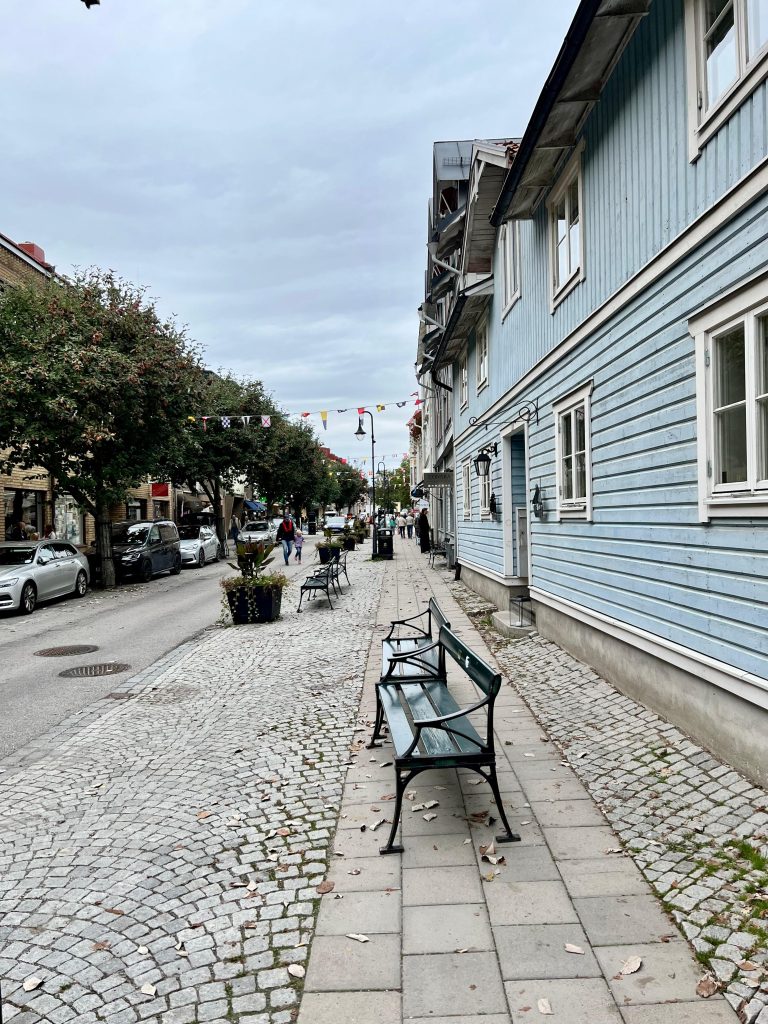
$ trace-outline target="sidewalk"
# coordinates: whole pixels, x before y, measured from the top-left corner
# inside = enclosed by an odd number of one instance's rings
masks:
[[[269,625],[210,629],[26,748],[0,772],[0,976],[5,1024],[427,1024],[519,1024],[551,1016],[555,1024],[732,1024],[739,1019],[767,1024],[768,850],[765,837],[768,797],[541,637],[509,642],[485,630],[485,605],[443,570],[430,570],[415,544],[396,538],[394,561],[371,563],[369,545],[349,556],[351,586],[330,610],[321,597],[296,616],[298,586],[285,593],[282,619]],[[404,810],[404,854],[380,857],[394,785],[390,746],[368,751],[382,636],[390,619],[419,612],[433,594],[465,641],[486,658],[496,658],[508,680],[495,704],[499,777],[505,807],[522,842],[497,848],[505,862],[483,862],[479,850],[499,829],[486,824],[495,811],[488,787],[472,774],[434,771],[416,778]],[[695,987],[704,973],[674,920],[727,992],[699,999]],[[430,822],[413,805],[438,800]],[[312,552],[287,572],[301,581]],[[631,959],[640,957],[639,970],[622,974]],[[452,688],[469,695],[452,673]]]
[[[695,992],[703,973],[688,945],[571,767],[512,687],[505,687],[497,700],[496,730],[500,787],[512,828],[523,841],[497,848],[505,862],[493,866],[480,858],[480,846],[490,843],[497,828],[486,823],[494,807],[488,788],[473,773],[431,772],[414,779],[415,802],[440,801],[429,821],[406,800],[403,813],[404,854],[381,857],[378,852],[389,824],[373,829],[377,821],[388,818],[393,782],[390,746],[358,751],[347,774],[329,878],[335,888],[322,899],[298,1024],[402,1024],[516,1024],[549,1016],[561,1024],[734,1024],[740,1019],[720,994],[703,1000]],[[487,658],[492,657],[471,619],[456,602],[447,573],[428,569],[416,545],[396,539],[395,561],[387,563],[378,624],[415,613],[434,595],[465,642]],[[372,722],[382,628],[379,624],[374,636],[361,711]],[[454,666],[448,680],[459,693],[465,689]],[[635,957],[642,958],[639,970],[628,973]],[[348,935],[363,934],[370,941],[360,942]]]

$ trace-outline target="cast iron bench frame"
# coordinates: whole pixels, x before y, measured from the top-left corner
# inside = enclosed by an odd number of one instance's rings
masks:
[[[462,708],[451,693],[444,678],[381,682],[377,686],[377,702],[381,708],[394,748],[396,795],[391,833],[385,846],[380,848],[380,854],[403,852],[403,846],[394,842],[401,815],[403,795],[411,780],[423,771],[442,768],[467,768],[481,775],[490,785],[505,833],[495,838],[500,843],[520,841],[520,837],[512,832],[502,802],[496,774],[493,723],[494,704],[501,687],[502,677],[474,652],[447,626],[441,626],[438,642],[444,653],[449,654],[482,693],[481,700]],[[485,736],[480,735],[468,716],[479,711],[485,711]],[[378,714],[370,746],[379,738],[381,723]]]
[[[304,594],[309,593],[314,597],[319,592],[323,592],[328,600],[331,611],[333,607],[330,592],[332,588],[336,597],[341,596],[341,590],[337,589],[331,564],[326,564],[318,567],[316,571],[306,578],[300,589],[300,600],[296,613],[300,613]]]

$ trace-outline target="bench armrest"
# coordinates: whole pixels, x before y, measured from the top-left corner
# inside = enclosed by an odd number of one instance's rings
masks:
[[[439,641],[434,641],[431,643],[415,650],[392,654],[387,656],[389,662],[394,662],[405,661],[419,656],[440,646]]]
[[[413,624],[418,620],[430,615],[429,608],[423,612],[405,619],[392,621],[389,632],[383,639],[390,640],[398,626],[408,626],[415,634],[424,636],[426,638],[431,638],[431,632]]]
[[[425,727],[434,727],[458,718],[464,717],[486,706],[490,702],[487,696],[475,704],[444,716],[427,719],[414,719],[413,723],[419,730]]]

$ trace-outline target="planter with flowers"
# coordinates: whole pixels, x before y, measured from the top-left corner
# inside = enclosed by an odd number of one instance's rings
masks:
[[[243,575],[225,578],[220,581],[225,595],[234,624],[256,623],[273,621],[279,617],[281,609],[282,592],[289,582],[285,575],[273,572],[268,574]]]

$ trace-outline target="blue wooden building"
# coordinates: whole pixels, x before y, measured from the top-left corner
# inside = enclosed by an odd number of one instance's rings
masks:
[[[455,477],[455,543],[464,581],[506,610],[511,595],[530,594],[540,632],[558,641],[630,694],[656,709],[753,776],[768,782],[768,78],[768,10],[747,0],[583,0],[522,137],[501,177],[481,142],[473,146],[460,252],[449,301],[423,310],[440,324],[420,350],[422,380],[449,372],[452,378],[451,444]],[[488,477],[477,475],[479,453],[490,458]]]

